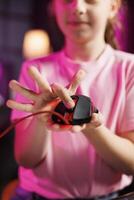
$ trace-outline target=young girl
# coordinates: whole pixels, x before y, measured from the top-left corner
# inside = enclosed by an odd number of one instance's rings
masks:
[[[134,98],[134,56],[115,49],[110,46],[114,44],[111,36],[114,21],[121,4],[121,0],[52,0],[55,17],[58,24],[65,37],[65,45],[62,50],[47,57],[39,58],[25,62],[22,68],[20,78],[20,82],[14,81],[10,82],[10,88],[18,93],[16,101],[10,100],[6,103],[10,108],[14,109],[12,117],[14,120],[35,112],[45,110],[54,110],[60,98],[68,108],[74,107],[74,102],[70,96],[73,94],[82,94],[90,97],[100,113],[93,113],[91,122],[83,125],[72,125],[61,126],[52,122],[50,114],[44,114],[32,117],[25,120],[16,126],[15,151],[15,155],[18,162],[22,167],[20,169],[20,185],[16,192],[14,199],[68,199],[82,198],[108,200],[117,197],[119,192],[131,183],[134,172],[134,115],[132,103]]]

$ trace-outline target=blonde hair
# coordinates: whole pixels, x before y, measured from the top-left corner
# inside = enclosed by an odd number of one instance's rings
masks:
[[[127,10],[127,4],[126,0],[118,0],[119,6],[117,15],[113,18],[108,20],[105,32],[105,39],[106,43],[110,44],[113,48],[117,49],[121,49],[122,48],[119,41],[118,40],[117,35],[116,33],[118,29],[118,33],[119,31],[122,36],[123,34],[123,29],[124,31],[122,24],[122,19],[120,19],[120,13],[122,16],[122,12],[125,17]],[[55,19],[54,10],[52,0],[51,0],[49,6],[49,12],[52,18],[53,18],[54,24],[55,24],[57,29],[58,29],[60,34],[62,37],[63,38],[64,36],[62,32],[60,30]],[[125,35],[124,36],[125,38]]]
[[[118,14],[112,19],[108,21],[106,28],[105,35],[105,39],[106,43],[109,43],[112,47],[116,49],[120,49],[121,47],[121,45],[119,43],[116,32],[119,31],[121,35],[122,33],[123,35],[123,27],[121,21],[122,19],[123,21],[122,17],[123,19],[126,14],[127,8],[126,1],[122,0],[120,0],[120,5]]]

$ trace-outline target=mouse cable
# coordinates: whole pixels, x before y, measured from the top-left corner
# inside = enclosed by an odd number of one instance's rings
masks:
[[[65,124],[65,125],[69,125],[71,123],[67,122],[69,121],[65,119],[62,115],[57,112],[53,111],[38,111],[40,112],[36,112],[28,115],[19,119],[15,120],[15,122],[11,123],[11,125],[4,130],[4,131],[0,133],[0,139],[4,137],[5,135],[9,133],[9,131],[10,131],[19,123],[24,120],[33,116],[40,115],[40,114],[44,114],[48,113],[49,114],[53,114],[60,118]]]

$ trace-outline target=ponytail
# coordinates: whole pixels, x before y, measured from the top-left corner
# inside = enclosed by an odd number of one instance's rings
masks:
[[[126,15],[126,10],[127,12],[126,8],[127,8],[125,1],[122,0],[120,3],[121,5],[121,3],[124,5],[120,6],[119,12],[114,18],[109,20],[106,27],[105,35],[105,39],[106,43],[109,43],[112,47],[116,49],[120,49],[121,47],[121,43],[120,45],[119,38],[117,37],[117,35],[118,37],[117,32],[120,32],[121,37],[125,36],[123,34],[123,30],[122,21],[124,21],[124,15]]]
[[[106,43],[110,44],[113,48],[118,49],[119,47],[118,38],[117,40],[116,31],[116,27],[117,27],[115,22],[111,21],[108,21],[105,33],[105,39]]]

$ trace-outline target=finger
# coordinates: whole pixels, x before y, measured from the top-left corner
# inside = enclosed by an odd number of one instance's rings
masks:
[[[48,125],[47,123],[48,127],[47,125],[48,129],[55,131],[62,132],[66,131],[70,131],[72,127],[72,125],[62,125],[49,123]]]
[[[41,75],[41,74],[36,67],[32,66],[28,69],[29,76],[30,75],[33,79],[34,80],[36,81],[38,85],[42,92],[43,91],[47,91],[51,92],[51,88],[48,82],[45,78],[45,77]]]
[[[76,133],[81,132],[86,126],[86,124],[82,124],[84,125],[78,125],[72,126],[72,131]]]
[[[52,87],[53,92],[61,99],[67,108],[72,108],[76,105],[75,104],[72,98],[71,98],[69,93],[68,90],[60,85],[56,84],[53,84]]]
[[[83,69],[80,69],[74,76],[70,84],[68,89],[69,89],[71,95],[75,94],[77,89],[81,82],[85,77],[86,73]]]
[[[58,97],[57,96],[57,95],[52,92],[51,94],[49,91],[44,91],[44,93],[43,91],[41,95],[40,95],[44,101],[48,102],[53,100]]]
[[[36,100],[37,96],[37,94],[30,90],[21,86],[20,83],[15,80],[13,80],[9,82],[9,87],[14,91],[19,93],[20,94],[21,94],[31,100]]]
[[[33,110],[33,106],[30,104],[25,104],[19,103],[13,100],[8,100],[6,103],[6,104],[9,108],[18,110],[26,112],[32,112]]]
[[[93,112],[92,117],[90,124],[91,124],[95,127],[97,127],[101,125],[102,125],[103,121],[102,115],[99,113],[94,113]]]
[[[47,124],[48,129],[52,129],[50,130],[61,132],[66,131],[70,131],[74,133],[76,133],[80,132],[84,129],[86,125],[85,124],[81,126],[77,125],[74,126],[70,125],[63,125],[48,123],[50,124]]]

